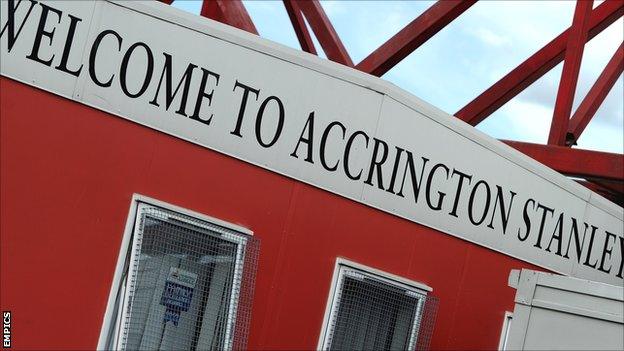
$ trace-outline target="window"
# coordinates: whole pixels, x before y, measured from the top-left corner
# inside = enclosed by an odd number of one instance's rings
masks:
[[[509,335],[509,330],[513,317],[513,313],[506,311],[504,317],[501,334],[499,342],[498,350],[505,350]]]
[[[98,347],[107,349],[140,350],[195,350],[244,348],[246,336],[257,256],[258,244],[246,229],[232,226],[220,221],[162,204],[157,205],[138,200],[135,206],[134,226],[130,228],[121,273],[109,297],[109,307]]]
[[[334,276],[334,282],[328,303],[328,309],[318,348],[325,350],[370,350],[374,349],[397,350],[427,349],[437,305],[434,300],[426,295],[432,288],[413,282],[348,261],[339,258]]]

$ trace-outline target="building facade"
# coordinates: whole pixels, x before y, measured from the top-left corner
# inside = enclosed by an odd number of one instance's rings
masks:
[[[159,4],[120,2],[1,2],[1,44],[2,310],[11,310],[11,339],[15,349],[174,348],[237,348],[262,349],[377,348],[497,349],[508,313],[513,310],[515,290],[506,284],[512,268],[543,270],[622,286],[624,247],[622,208],[384,81]]]

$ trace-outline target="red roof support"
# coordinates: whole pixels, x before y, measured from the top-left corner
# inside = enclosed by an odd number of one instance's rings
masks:
[[[590,179],[592,183],[594,183],[610,191],[616,193],[620,193],[623,197],[624,195],[624,183],[620,182],[613,181],[597,180]]]
[[[477,0],[453,0],[451,1],[438,1],[368,56],[357,65],[356,68],[363,71],[379,77],[383,75],[442,29],[474,4]]]
[[[624,15],[624,0],[610,0],[598,5],[589,15],[585,30],[580,30],[579,19],[573,20],[574,24],[456,113],[457,117],[471,124],[476,125],[541,77],[564,59],[573,67],[563,70],[573,72],[563,74],[559,94],[564,101],[558,103],[556,115],[570,115],[567,109],[574,94],[578,69],[572,66],[580,64],[583,45]],[[583,184],[603,194],[611,195],[611,199],[621,204],[624,198],[624,155],[576,149],[555,145],[544,145],[512,141],[503,141],[531,157],[563,174],[587,179]],[[356,68],[380,76],[386,72],[469,8],[476,0],[460,1],[439,1],[362,61]],[[303,50],[315,53],[315,48],[303,15],[312,29],[329,59],[353,67],[353,63],[326,14],[317,0],[283,0]],[[623,47],[621,45],[571,119],[567,120],[559,116],[563,129],[556,126],[558,139],[562,130],[566,132],[571,144],[577,139],[593,116],[622,71]],[[257,34],[257,30],[240,0],[204,0],[201,15],[211,18]],[[591,2],[581,4],[582,0],[578,2],[575,17],[591,10]],[[168,4],[174,0],[159,0]],[[557,144],[562,145],[561,140],[557,139]]]
[[[578,75],[580,70],[584,48],[586,42],[588,18],[593,6],[593,0],[577,0],[572,26],[570,28],[567,43],[563,68],[556,101],[548,141],[548,145],[557,145],[564,146],[570,117],[578,80]]]
[[[624,196],[622,191],[618,192],[606,187],[599,183],[582,180],[575,180],[580,184],[584,186],[594,192],[597,193],[615,203],[621,206],[624,204]]]
[[[311,37],[309,33],[304,19],[298,4],[295,0],[283,0],[286,9],[294,29],[299,42],[303,51],[317,55],[315,47]]]
[[[554,67],[563,60],[570,28],[562,33],[488,89],[457,112],[455,116],[472,125],[476,125],[482,121]],[[590,40],[624,14],[624,1],[605,1],[593,10],[589,19],[588,31],[586,40]]]
[[[353,62],[330,21],[321,6],[318,0],[308,0],[304,1],[296,1],[308,21],[327,57],[331,60],[345,65],[350,67],[354,66]]]
[[[622,43],[617,50],[600,75],[597,80],[581,103],[572,117],[569,124],[569,128],[567,132],[567,145],[574,145],[587,125],[593,117],[615,83],[624,70],[624,43]]]
[[[238,28],[257,35],[258,32],[243,4],[241,0],[216,0],[208,1],[204,0],[202,6],[200,14],[201,16],[210,18],[218,21]]]
[[[576,149],[560,146],[551,146],[529,143],[514,141],[502,140],[502,141],[534,159],[559,172],[570,176],[583,177],[606,180],[624,181],[624,155],[604,152]]]

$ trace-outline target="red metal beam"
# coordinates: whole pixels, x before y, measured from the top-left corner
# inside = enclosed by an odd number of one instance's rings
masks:
[[[617,193],[624,195],[624,183],[622,182],[611,181],[599,180],[594,180],[590,178],[589,181],[598,185],[612,192]]]
[[[622,43],[617,50],[600,75],[597,80],[581,103],[572,117],[569,124],[569,128],[567,132],[567,145],[574,145],[589,122],[593,117],[615,83],[624,70],[624,43]]]
[[[624,182],[624,155],[604,152],[576,149],[560,146],[544,145],[514,141],[502,140],[502,141],[541,163],[559,172],[570,176]]]
[[[383,75],[411,53],[459,16],[476,2],[476,0],[468,0],[466,1],[456,0],[450,1],[438,1],[368,56],[357,65],[356,68],[363,71],[379,77]]]
[[[624,156],[616,154],[511,141],[504,141],[522,152],[560,172],[572,176],[583,177],[602,187],[616,192],[624,186]],[[563,60],[570,31],[569,28],[459,112],[458,116],[470,117],[471,110],[473,118],[468,120],[475,124],[495,110]],[[314,47],[300,12],[306,16],[329,58],[348,65],[353,65],[345,49],[317,0],[303,2],[292,0],[283,0],[295,28],[306,29],[297,35],[307,33],[307,38],[300,37],[310,50]],[[212,2],[204,1],[201,14],[253,32],[257,32],[240,0],[229,1],[218,0]],[[624,14],[624,1],[605,1],[592,12],[587,31],[588,41]],[[404,53],[405,48],[398,45],[399,38],[392,43],[385,43],[397,49],[396,53]],[[606,86],[605,79],[599,79],[595,86]],[[417,39],[411,38],[410,45],[418,44]],[[604,100],[596,97],[593,104],[599,105],[598,100]],[[378,66],[391,65],[390,60]],[[427,31],[422,28],[421,36]],[[600,91],[607,90],[594,87]],[[572,122],[571,129],[576,125]],[[579,114],[584,110],[579,108]],[[606,67],[605,71],[612,72]],[[442,19],[438,18],[438,25]],[[604,72],[601,76],[608,74]]]
[[[562,33],[541,49],[456,113],[455,116],[472,125],[476,125],[482,121],[503,105],[554,67],[563,60],[569,33],[569,29]],[[624,14],[624,1],[614,0],[616,1],[605,1],[592,11],[589,21],[587,40],[590,40]]]
[[[624,194],[620,192],[615,192],[605,187],[598,183],[581,180],[575,180],[580,184],[584,186],[592,191],[621,206],[624,205]]]
[[[578,80],[578,75],[580,70],[584,48],[586,42],[588,18],[593,6],[593,0],[577,0],[572,25],[568,31],[569,33],[567,43],[563,68],[554,109],[548,141],[548,145],[557,145],[564,146],[570,117]]]
[[[200,15],[204,17],[210,18],[218,21],[238,28],[257,35],[258,32],[243,4],[241,0],[204,0],[202,4]]]
[[[172,4],[174,0],[157,0],[160,2],[170,5]]]
[[[299,42],[303,51],[317,55],[316,49],[308,31],[306,24],[298,4],[295,0],[283,0],[286,9],[294,29]]]
[[[305,16],[328,59],[345,65],[350,67],[354,66],[353,62],[326,14],[317,0],[308,0],[304,1],[296,1]]]
[[[604,193],[608,192],[608,190],[599,185],[595,183],[584,180],[579,179],[575,179],[576,182],[586,187],[594,192],[598,193],[604,196],[605,195]]]

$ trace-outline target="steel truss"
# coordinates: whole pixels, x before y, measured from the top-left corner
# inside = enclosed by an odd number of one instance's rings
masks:
[[[564,66],[558,89],[547,145],[502,140],[507,144],[561,173],[576,178],[579,183],[620,205],[624,205],[624,155],[572,148],[591,120],[624,69],[624,42],[617,50],[577,109],[573,113],[572,106],[585,44],[624,15],[624,0],[607,0],[592,10],[593,0],[577,0],[572,25],[454,114],[456,117],[474,126],[478,124],[561,62]],[[286,9],[302,50],[312,54],[317,54],[308,26],[316,37],[328,59],[379,77],[387,72],[473,5],[477,0],[452,0],[438,1],[360,62],[355,65],[318,0],[282,0]],[[203,0],[201,15],[255,34],[259,33],[241,0]],[[170,5],[174,0],[159,0]]]

